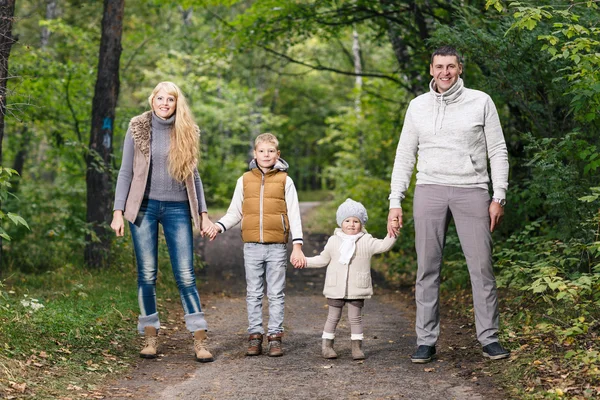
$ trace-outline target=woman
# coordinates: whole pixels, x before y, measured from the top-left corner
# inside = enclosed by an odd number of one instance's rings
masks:
[[[111,225],[117,236],[124,236],[124,219],[129,221],[136,256],[138,280],[138,300],[141,311],[138,322],[138,331],[145,336],[145,344],[139,355],[144,358],[155,358],[157,354],[157,338],[160,325],[157,309],[156,294],[158,234],[158,223],[162,224],[172,267],[185,313],[186,328],[193,333],[196,360],[202,362],[212,362],[213,357],[207,348],[207,324],[202,311],[194,274],[192,220],[195,228],[201,230],[202,235],[214,239],[217,230],[208,217],[203,187],[197,168],[199,148],[199,129],[195,124],[187,102],[178,86],[171,82],[161,82],[155,88],[149,98],[152,110],[132,118],[125,138],[122,163],[117,182],[113,218]]]

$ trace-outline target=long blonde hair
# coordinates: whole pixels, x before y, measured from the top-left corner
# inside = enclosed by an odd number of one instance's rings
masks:
[[[193,173],[199,160],[199,144],[200,134],[198,126],[195,123],[190,109],[186,99],[179,87],[172,82],[165,81],[158,84],[148,98],[151,108],[153,107],[153,100],[157,93],[162,89],[170,95],[174,96],[176,100],[175,121],[172,131],[168,159],[168,170],[171,176],[178,181],[182,182]]]

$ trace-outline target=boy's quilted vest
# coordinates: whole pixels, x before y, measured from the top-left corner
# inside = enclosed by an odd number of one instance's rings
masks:
[[[259,243],[287,243],[289,236],[289,222],[287,214],[287,205],[285,199],[285,189],[287,174],[288,173],[275,169],[264,174],[257,168],[247,172],[243,176],[243,194],[244,198],[242,206],[242,242]]]

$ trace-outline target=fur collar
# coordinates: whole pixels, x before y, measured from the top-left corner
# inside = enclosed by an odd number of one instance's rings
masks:
[[[131,119],[129,126],[129,128],[132,137],[137,148],[142,152],[146,159],[149,159],[150,155],[150,145],[152,121],[152,111],[148,111]]]

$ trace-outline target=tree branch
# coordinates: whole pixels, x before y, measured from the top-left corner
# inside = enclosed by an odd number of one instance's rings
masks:
[[[76,113],[74,109],[70,100],[69,90],[71,78],[71,73],[69,70],[68,77],[68,78],[65,85],[66,97],[66,102],[74,121],[74,127],[77,134],[78,139],[81,144],[82,141],[82,137],[81,132],[79,126],[79,122],[77,118]]]
[[[269,53],[293,63],[304,66],[311,69],[321,71],[327,71],[354,77],[358,76],[379,78],[389,80],[403,87],[405,86],[401,81],[391,76],[383,74],[373,73],[367,73],[357,74],[351,71],[345,71],[334,68],[324,66],[319,64],[313,65],[307,63],[293,58],[285,54],[276,51],[265,46],[259,46]]]

